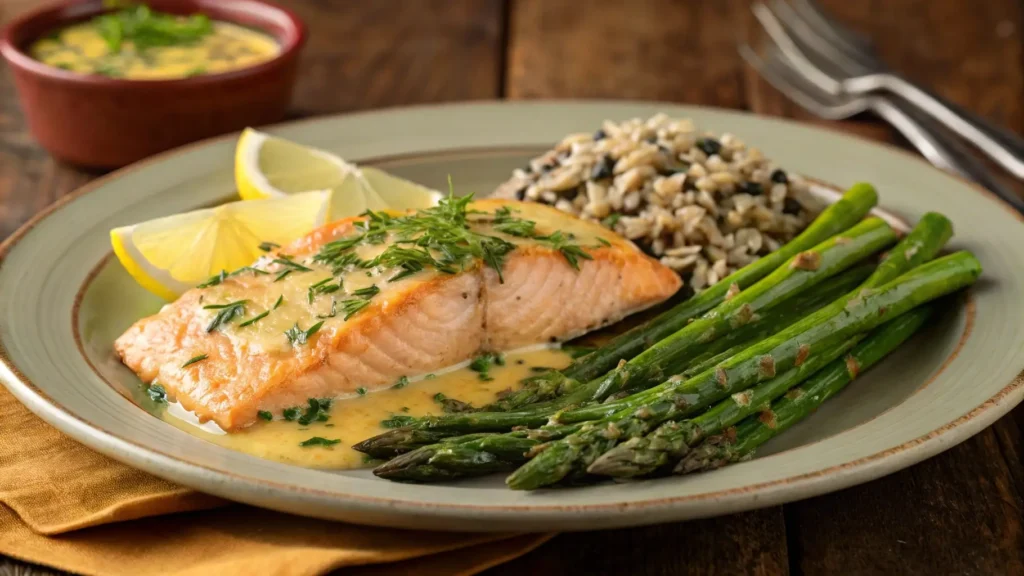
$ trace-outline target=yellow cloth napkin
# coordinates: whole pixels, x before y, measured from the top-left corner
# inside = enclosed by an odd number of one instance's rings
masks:
[[[553,537],[549,535],[481,534],[426,532],[367,527],[309,519],[232,503],[166,482],[95,453],[58,432],[30,413],[5,389],[0,386],[0,554],[81,574],[144,576],[150,574],[171,575],[248,574],[314,575],[345,567],[344,574],[473,574],[528,552]]]

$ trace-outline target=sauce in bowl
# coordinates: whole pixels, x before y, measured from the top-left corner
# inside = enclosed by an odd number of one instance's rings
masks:
[[[231,23],[210,20],[205,15],[179,16],[150,11],[145,5],[100,16],[89,21],[64,27],[33,43],[28,50],[31,56],[45,64],[77,73],[101,75],[136,80],[163,80],[226,72],[252,66],[269,60],[280,54],[281,48],[275,39],[264,33]]]

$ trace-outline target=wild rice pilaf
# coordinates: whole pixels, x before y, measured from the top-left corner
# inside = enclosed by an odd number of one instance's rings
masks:
[[[532,160],[527,168],[514,171],[513,177],[499,188],[496,195],[545,203],[587,219],[596,220],[628,238],[678,272],[691,289],[699,291],[783,244],[804,229],[822,207],[804,180],[779,168],[759,151],[730,134],[699,133],[690,119],[673,119],[661,114],[647,120],[633,119],[618,124],[607,120],[597,132],[568,135],[553,149]]]

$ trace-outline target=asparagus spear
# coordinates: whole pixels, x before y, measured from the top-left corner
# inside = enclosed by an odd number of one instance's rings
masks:
[[[854,379],[864,370],[876,363],[916,331],[926,320],[931,310],[925,306],[911,311],[889,322],[857,347],[843,359],[837,360],[811,377],[807,382],[771,403],[770,408],[762,412],[760,416],[747,418],[734,428],[726,428],[728,433],[709,437],[704,443],[695,447],[679,462],[674,471],[679,474],[708,470],[751,457],[756,448],[801,420]]]
[[[869,264],[857,266],[822,283],[814,294],[803,294],[771,310],[758,320],[712,343],[707,352],[696,359],[703,368],[688,368],[687,372],[697,374],[742,350],[756,341],[768,336],[847,293],[869,276],[875,267]],[[391,458],[423,446],[435,451],[438,447],[433,444],[444,442],[445,437],[457,442],[477,441],[482,436],[493,438],[494,434],[454,436],[445,431],[423,430],[412,428],[400,428],[387,433],[384,440],[364,447],[366,452],[377,458]],[[407,460],[393,461],[382,466],[385,472],[391,469],[409,465],[423,458],[424,452]],[[510,433],[515,437],[522,438],[522,434]],[[414,473],[411,478],[402,477],[407,480],[416,479]],[[480,450],[477,444],[470,444]],[[537,408],[546,406],[542,403]]]
[[[824,353],[841,346],[858,333],[871,329],[890,317],[924,302],[972,283],[980,272],[980,266],[971,254],[961,252],[925,265],[870,293],[826,307],[822,312],[833,310],[829,318],[819,318],[820,324],[797,335],[785,330],[767,345],[763,343],[720,366],[682,384],[670,381],[662,390],[652,390],[630,397],[628,402],[615,403],[619,408],[597,426],[586,420],[595,418],[593,414],[581,417],[576,410],[562,415],[579,422],[503,434],[471,435],[446,439],[440,443],[422,448],[408,461],[389,462],[375,472],[382,477],[423,481],[431,481],[487,473],[482,469],[474,469],[472,461],[476,450],[491,451],[502,463],[486,470],[509,469],[522,460],[517,451],[529,447],[532,453],[544,448],[538,457],[514,475],[518,475],[554,450],[562,453],[543,473],[567,476],[582,473],[587,465],[599,456],[601,451],[587,451],[589,438],[578,434],[586,428],[603,440],[634,437],[670,418],[678,418],[695,412],[755,381],[762,379],[760,371],[767,368],[766,358],[775,358],[774,368],[781,370],[804,367],[815,357],[830,359]],[[434,454],[452,444],[460,444],[460,450],[450,455],[444,466],[452,468],[439,477],[431,460]],[[488,445],[476,443],[486,436]],[[725,379],[726,387],[720,387],[720,379]],[[540,442],[550,442],[546,447],[538,446]],[[645,402],[638,402],[637,397],[646,398]],[[652,392],[659,392],[654,398],[650,398]]]
[[[923,265],[874,290],[865,290],[852,299],[841,299],[772,337],[731,358],[719,366],[686,381],[673,380],[611,405],[614,411],[587,408],[567,413],[572,419],[558,418],[563,422],[592,420],[578,432],[550,444],[535,457],[508,477],[506,483],[510,488],[530,490],[558,482],[574,471],[584,470],[600,456],[620,441],[646,434],[656,426],[670,419],[681,417],[748,386],[774,377],[776,373],[808,361],[858,333],[873,329],[889,318],[902,314],[919,305],[972,284],[981,272],[980,262],[969,252],[958,252]]]
[[[447,430],[466,432],[507,430],[518,425],[537,426],[543,423],[555,408],[600,400],[627,387],[645,387],[683,369],[689,359],[703,351],[710,342],[755,320],[757,315],[843,271],[895,241],[895,232],[879,218],[869,218],[843,233],[791,258],[781,267],[746,290],[739,292],[703,316],[614,370],[604,377],[593,381],[560,399],[556,404],[524,412],[461,413],[420,419],[408,425],[418,429]],[[377,445],[384,445],[388,438],[375,437],[356,445],[355,449],[369,453]],[[404,434],[404,430],[387,433],[396,436]]]
[[[689,321],[719,305],[725,298],[733,284],[745,290],[779,267],[790,258],[850,228],[864,217],[877,202],[877,193],[870,184],[858,183],[851,187],[840,200],[828,207],[798,236],[778,250],[746,266],[690,299],[679,304],[649,321],[618,336],[597,350],[576,360],[568,367],[560,371],[552,371],[527,379],[521,389],[484,408],[480,411],[508,411],[520,409],[531,404],[552,399],[569,393],[612,369],[622,360],[630,360],[652,345],[685,327]],[[562,406],[576,403],[579,399],[575,398]]]
[[[783,395],[803,379],[797,374],[806,364],[758,386],[737,394],[695,418],[679,422],[669,421],[646,436],[633,438],[605,453],[588,468],[588,473],[623,478],[647,475],[674,465],[693,447],[709,436],[716,435],[752,414],[765,411],[769,403]],[[874,330],[866,339],[855,346],[845,360],[835,360],[821,371],[814,374],[807,386],[824,377],[830,380],[838,375],[848,376],[846,369],[851,361],[862,371],[872,366],[910,337],[925,322],[933,307],[926,305],[910,311]],[[794,391],[793,396],[801,394]]]

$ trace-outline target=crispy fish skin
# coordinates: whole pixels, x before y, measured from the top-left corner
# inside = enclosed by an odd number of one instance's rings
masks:
[[[238,328],[238,320],[221,330],[208,331],[211,312],[203,309],[213,289],[193,289],[155,315],[139,320],[115,341],[115,350],[125,364],[147,382],[157,381],[185,408],[229,431],[255,423],[259,410],[278,414],[284,409],[305,404],[307,399],[351,395],[361,388],[371,390],[391,386],[398,378],[431,372],[464,361],[485,350],[502,350],[571,338],[658,303],[672,295],[681,284],[677,275],[627,242],[597,226],[548,207],[511,201],[485,200],[472,203],[474,209],[487,211],[507,205],[523,212],[523,216],[551,226],[563,224],[580,234],[592,233],[606,239],[609,245],[586,246],[592,260],[580,259],[576,271],[559,251],[542,244],[523,244],[506,256],[501,281],[494,269],[480,265],[456,274],[430,274],[389,284],[351,319],[330,318],[302,345],[290,346],[281,330],[261,339],[244,337],[248,328]],[[216,288],[223,299],[243,299],[269,310],[285,283],[276,283],[274,274],[231,276]],[[278,251],[300,262],[316,253],[323,244],[350,235],[358,218],[350,218],[324,226]],[[302,297],[292,296],[281,310],[274,310],[254,329],[271,330],[270,320],[294,319],[305,329],[317,322],[317,310]],[[206,353],[205,360],[183,367],[190,358]],[[265,345],[270,337],[276,346]]]

